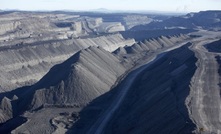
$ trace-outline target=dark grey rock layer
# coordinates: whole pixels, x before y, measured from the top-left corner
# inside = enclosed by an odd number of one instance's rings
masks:
[[[210,52],[215,52],[220,53],[221,51],[221,40],[220,40],[213,42],[205,45],[205,46],[208,50]]]
[[[166,134],[191,133],[195,129],[193,123],[189,118],[188,111],[185,105],[185,100],[189,93],[189,85],[192,77],[196,69],[195,63],[197,59],[195,57],[193,52],[189,50],[187,46],[185,46],[178,49],[171,51],[158,61],[149,67],[137,78],[125,99],[122,105],[112,120],[109,124],[105,132],[106,134],[115,133],[132,133],[159,134],[163,133]]]

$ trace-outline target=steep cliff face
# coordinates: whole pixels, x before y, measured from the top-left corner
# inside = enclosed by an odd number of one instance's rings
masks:
[[[88,48],[77,53],[71,57],[66,61],[60,64],[55,66],[37,83],[24,95],[24,100],[23,104],[27,102],[29,103],[29,108],[34,109],[38,108],[42,106],[52,105],[69,106],[81,106],[85,105],[97,97],[106,92],[110,90],[111,86],[113,86],[119,76],[123,74],[126,70],[120,63],[118,59],[110,53],[101,48],[93,47]]]

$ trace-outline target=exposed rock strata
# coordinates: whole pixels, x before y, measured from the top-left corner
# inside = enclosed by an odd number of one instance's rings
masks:
[[[167,48],[177,44],[178,43],[183,41],[189,38],[191,38],[190,37],[186,35],[181,34],[179,35],[171,36],[167,37],[165,36],[161,36],[157,38],[153,38],[136,43],[131,46],[126,46],[123,48],[118,48],[118,49],[113,52],[118,55],[127,54],[139,54],[137,53],[143,52],[156,51],[158,49]]]
[[[131,45],[134,43],[134,40],[132,39],[125,40],[120,34],[115,34],[111,35],[103,36],[92,38],[78,39],[55,41],[49,43],[45,42],[32,44],[26,44],[18,46],[10,47],[0,50],[0,62],[1,64],[0,71],[5,72],[4,79],[2,78],[0,90],[1,92],[6,90],[10,90],[17,87],[24,85],[29,85],[37,81],[54,65],[62,62],[70,57],[75,53],[80,50],[86,48],[90,46],[100,46],[109,51],[112,51],[116,49],[120,46]]]

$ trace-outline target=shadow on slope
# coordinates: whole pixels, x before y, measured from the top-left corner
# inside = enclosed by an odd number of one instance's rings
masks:
[[[185,100],[189,93],[189,87],[190,81],[196,69],[195,63],[196,59],[193,52],[189,50],[187,44],[186,46],[179,48],[168,53],[153,64],[147,68],[141,74],[136,80],[125,98],[121,107],[117,111],[107,127],[105,133],[175,133],[191,133],[195,128],[195,126],[190,119],[188,115],[188,112],[186,107]],[[99,97],[94,100],[80,112],[80,118],[68,132],[69,133],[86,133],[95,122],[98,117],[109,107],[113,100],[121,89],[119,87],[120,83],[119,85],[112,90]]]
[[[7,114],[6,115],[10,113],[12,114],[9,118],[1,117],[1,118],[0,122],[4,122],[5,123],[0,123],[0,132],[3,133],[9,133],[14,129],[26,122],[28,120],[25,118],[17,115],[21,114],[20,110],[19,112],[17,106],[19,101],[18,101],[19,99],[23,94],[26,90],[30,88],[30,86],[24,86],[26,87],[22,87],[9,92],[2,93],[0,94],[1,106],[0,106],[1,108],[4,107],[4,111],[1,112],[1,114],[3,114],[5,116],[4,114]],[[7,105],[3,103],[6,103],[2,101],[7,100],[8,100],[8,102],[7,107],[4,106]],[[12,119],[9,119],[10,118]]]
[[[165,56],[145,70],[135,81],[122,106],[111,122],[106,132],[107,133],[168,133],[172,134],[181,133],[191,133],[195,128],[195,126],[189,118],[188,111],[186,107],[185,100],[189,93],[189,89],[190,81],[196,69],[195,63],[196,59],[193,52],[189,50],[187,46],[185,46],[170,52]]]
[[[221,40],[219,40],[205,45],[203,46],[210,52],[215,52],[220,53],[221,51]]]
[[[3,127],[8,128],[4,126],[11,126],[10,124],[14,122],[13,126],[8,129],[3,131],[9,131],[22,124],[18,121],[23,121],[17,116],[26,111],[34,111],[38,110],[42,108],[52,107],[67,108],[76,108],[83,107],[88,104],[92,100],[110,90],[112,85],[114,84],[118,77],[119,77],[127,70],[121,64],[119,59],[109,52],[108,52],[102,48],[96,47],[89,47],[88,49],[82,50],[75,54],[70,58],[64,62],[55,66],[37,83],[30,87],[18,89],[8,93],[9,97],[17,93],[19,94],[19,98],[15,97],[16,101],[15,105],[13,107],[14,101],[7,98],[6,97],[1,100],[4,102],[0,108],[4,107],[8,108],[2,113],[4,118],[2,122],[6,122]],[[17,111],[13,117],[11,113]],[[6,96],[6,94],[2,94],[2,97]],[[4,117],[7,116],[7,118]]]
[[[89,47],[88,49],[82,50],[75,54],[70,58],[64,62],[60,64],[53,67],[39,82],[34,85],[25,93],[20,101],[19,108],[25,109],[34,110],[43,107],[51,106],[55,106],[80,107],[85,105],[98,96],[108,91],[114,83],[119,76],[123,74],[126,70],[120,63],[120,61],[113,55],[109,52],[101,48],[93,47]],[[23,107],[27,106],[27,108]]]

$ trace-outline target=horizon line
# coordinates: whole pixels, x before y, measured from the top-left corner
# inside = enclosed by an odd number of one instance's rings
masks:
[[[147,13],[156,14],[169,14],[173,15],[177,14],[178,15],[192,13],[196,13],[206,11],[221,11],[221,10],[215,10],[217,9],[212,10],[208,10],[192,11],[170,11],[154,10],[148,10],[142,9],[138,10],[134,9],[133,10],[127,9],[128,10],[118,9],[109,9],[105,8],[89,9],[58,9],[35,9],[31,10],[27,9],[10,9],[4,8],[6,9],[0,9],[0,11],[18,11],[35,12],[53,12],[57,11],[70,12],[83,12],[100,13],[132,13],[149,14]]]
[[[109,9],[105,8],[91,9],[52,9],[54,10],[50,9],[32,9],[34,10],[26,9],[14,9],[6,8],[4,9],[0,9],[0,11],[37,11],[35,12],[42,11],[47,11],[51,12],[56,11],[79,12],[96,12],[103,13],[101,12],[106,13],[124,13],[122,12],[127,13],[168,13],[179,14],[192,13],[204,11],[221,11],[221,10],[208,10],[192,11],[171,11],[155,10],[151,10],[139,9],[141,10],[137,9],[132,9],[134,10],[128,9],[123,10],[121,9]]]

